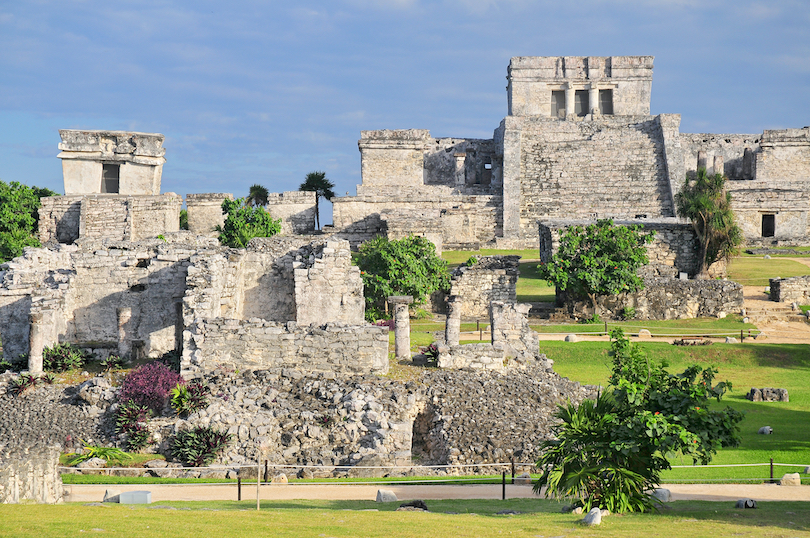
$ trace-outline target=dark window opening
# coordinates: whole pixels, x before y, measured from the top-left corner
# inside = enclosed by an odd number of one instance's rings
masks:
[[[136,265],[137,268],[148,268],[150,261],[150,259],[139,259]]]
[[[128,289],[132,292],[142,292],[146,290],[146,285],[142,284],[137,284],[132,286]]]
[[[102,193],[119,193],[119,181],[120,165],[114,164],[103,164],[102,175]]]
[[[599,96],[600,110],[602,114],[607,115],[614,115],[613,106],[613,98],[611,89],[606,90],[599,90]]]
[[[487,184],[491,183],[492,175],[492,167],[491,158],[485,158],[484,163],[484,167],[482,175],[482,183]]]
[[[575,90],[575,114],[581,117],[586,115],[590,112],[589,107],[589,90]]]
[[[775,215],[771,214],[762,215],[762,237],[775,237]]]
[[[566,105],[565,98],[565,91],[552,91],[551,110],[551,116],[555,118],[564,118],[565,116]]]

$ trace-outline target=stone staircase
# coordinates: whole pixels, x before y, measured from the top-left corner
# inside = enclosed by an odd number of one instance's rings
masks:
[[[746,308],[746,314],[755,325],[765,324],[777,322],[806,322],[807,318],[802,314],[800,310],[793,310],[789,304],[783,303],[770,303],[767,307],[757,306],[751,306]]]

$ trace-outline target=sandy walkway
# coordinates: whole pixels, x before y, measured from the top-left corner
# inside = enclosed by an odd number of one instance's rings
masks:
[[[375,500],[377,490],[381,488],[393,491],[399,500],[464,499],[502,499],[502,485],[432,485],[428,486],[420,485],[343,485],[301,484],[271,485],[261,486],[261,500]],[[65,485],[66,502],[98,502],[102,500],[106,489],[121,491],[145,490],[152,492],[152,502],[174,501],[237,500],[237,485],[231,484],[194,485],[180,484],[176,485]],[[742,498],[750,498],[760,501],[810,501],[810,486],[791,487],[772,484],[666,484],[662,486],[671,491],[673,500],[735,501]],[[539,498],[533,492],[531,486],[507,484],[506,489],[506,498]],[[256,500],[256,484],[242,484],[242,500]]]

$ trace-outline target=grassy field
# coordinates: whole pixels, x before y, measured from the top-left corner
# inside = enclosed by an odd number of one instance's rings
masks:
[[[769,278],[800,276],[810,274],[810,267],[795,261],[777,258],[767,259],[760,257],[737,257],[732,260],[728,268],[728,278],[734,281],[747,286],[769,286]]]
[[[691,363],[716,367],[719,371],[717,380],[730,380],[734,388],[721,405],[729,405],[745,413],[745,418],[741,424],[742,442],[738,448],[721,449],[712,464],[763,463],[772,458],[778,463],[789,463],[801,466],[810,465],[810,430],[804,426],[810,418],[810,346],[786,344],[718,344],[711,346],[682,347],[653,342],[640,344],[652,359],[668,361],[670,372],[679,372]],[[607,342],[582,342],[574,344],[560,342],[542,341],[541,350],[554,360],[555,371],[571,379],[590,384],[606,384],[611,366]],[[665,474],[664,478],[670,480],[712,480],[768,477],[769,468],[675,469]],[[779,387],[789,390],[790,402],[750,402],[743,397],[751,387]],[[758,435],[757,430],[763,426],[771,426],[774,430],[773,435]],[[691,465],[691,460],[673,459],[673,465]],[[798,470],[777,468],[774,476]]]
[[[560,512],[560,503],[531,499],[515,499],[503,501],[426,501],[430,513],[395,512],[400,503],[381,504],[370,501],[264,501],[260,511],[255,511],[255,501],[187,502],[163,502],[151,505],[118,505],[90,506],[79,504],[55,505],[0,505],[0,535],[19,537],[72,537],[86,533],[107,536],[167,537],[186,536],[246,537],[253,536],[298,537],[304,536],[343,537],[484,537],[497,536],[530,537],[592,536],[615,537],[665,535],[669,537],[794,536],[810,536],[810,504],[798,502],[761,502],[757,510],[735,510],[731,502],[719,503],[688,501],[672,503],[658,513],[606,516],[599,527],[587,528],[580,523],[582,516]],[[498,515],[504,509],[520,513],[513,515]]]

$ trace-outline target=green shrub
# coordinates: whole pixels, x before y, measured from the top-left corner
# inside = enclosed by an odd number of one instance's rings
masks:
[[[736,446],[740,439],[739,424],[742,414],[729,407],[714,410],[707,407],[710,399],[719,400],[731,386],[725,382],[712,385],[716,369],[691,366],[680,374],[670,374],[665,369],[666,364],[650,361],[639,346],[626,339],[620,328],[611,332],[612,374],[609,379],[609,388],[594,400],[586,400],[578,406],[569,403],[559,408],[557,416],[561,421],[555,432],[555,439],[545,442],[537,466],[547,469],[535,485],[535,492],[547,485],[547,495],[560,499],[573,498],[585,511],[598,507],[615,512],[646,511],[654,506],[647,492],[659,485],[661,472],[671,468],[667,456],[675,453],[692,458],[695,463],[708,464],[720,446]]]
[[[83,367],[87,359],[87,355],[83,351],[68,343],[63,343],[50,347],[46,347],[43,352],[43,369],[50,371],[61,372],[72,369],[79,369]]]
[[[100,458],[112,463],[120,463],[125,460],[132,459],[132,456],[117,448],[113,447],[107,447],[92,445],[82,441],[84,452],[80,453],[72,454],[67,463],[68,466],[74,466],[84,461],[94,458]]]
[[[478,262],[478,260],[476,256],[470,256],[464,265],[468,267],[470,267],[474,265]]]
[[[413,296],[414,304],[423,304],[430,294],[438,290],[449,290],[450,278],[446,261],[436,255],[435,246],[426,238],[412,235],[400,240],[390,240],[385,237],[380,236],[361,244],[357,258],[357,265],[360,269],[364,285],[364,294],[366,301],[366,318],[371,321],[385,317],[385,308],[387,297],[397,295]]]
[[[126,434],[127,438],[127,447],[132,451],[138,451],[145,447],[148,443],[150,435],[146,425],[151,412],[148,406],[130,401],[120,404],[116,412],[116,432],[120,434]]]
[[[232,439],[232,435],[218,430],[209,426],[199,426],[192,429],[179,431],[172,441],[171,446],[172,455],[187,465],[195,467],[209,465],[224,450]]]
[[[633,307],[625,306],[619,313],[620,318],[625,321],[633,319],[636,317],[636,309]]]
[[[179,383],[170,391],[171,399],[171,405],[179,415],[186,416],[208,406],[208,393],[207,388],[198,382],[192,382],[188,384]]]
[[[250,206],[242,198],[234,200],[224,200],[222,204],[222,210],[227,216],[223,226],[216,226],[219,233],[219,241],[224,245],[235,248],[244,248],[250,240],[256,237],[270,237],[281,232],[281,220],[272,218],[262,206]]]
[[[124,364],[124,360],[119,356],[115,354],[111,354],[106,358],[100,361],[100,365],[107,371],[115,369],[121,369]]]

